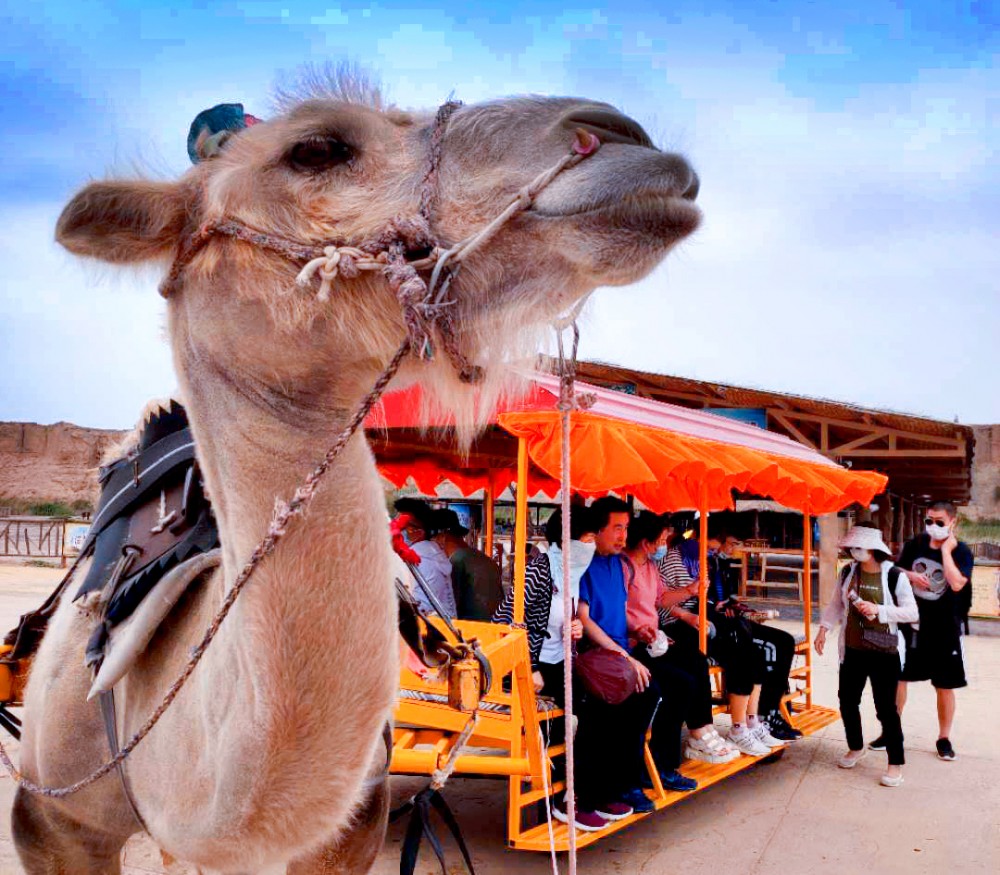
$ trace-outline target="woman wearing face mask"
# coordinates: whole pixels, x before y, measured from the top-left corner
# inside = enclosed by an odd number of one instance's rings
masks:
[[[547,552],[538,554],[526,564],[524,618],[527,629],[535,690],[555,699],[561,708],[564,704],[563,651],[564,604],[562,595],[564,558],[561,548],[561,513],[557,510],[546,523]],[[571,540],[569,551],[571,597],[575,605],[578,598],[580,579],[587,569],[595,551],[594,534],[587,507],[574,507],[571,516]],[[514,622],[513,610],[514,594],[512,589],[505,596],[493,617],[493,622],[510,624]],[[582,637],[582,623],[571,617],[571,633],[574,640]]]
[[[880,531],[871,524],[860,523],[851,529],[840,544],[850,551],[852,561],[841,574],[838,587],[823,614],[815,643],[816,653],[823,655],[828,631],[842,623],[839,641],[840,670],[839,677],[839,702],[849,750],[837,763],[841,768],[852,769],[866,754],[863,740],[860,704],[865,685],[870,679],[875,706],[888,756],[888,766],[880,781],[883,786],[896,787],[903,783],[902,768],[904,761],[903,736],[899,714],[896,707],[896,692],[905,650],[897,624],[915,622],[918,618],[917,606],[907,577],[894,567]]]
[[[561,513],[557,510],[546,524],[547,551],[531,559],[526,565],[524,618],[527,629],[535,690],[553,698],[561,709],[565,703],[563,633],[565,621],[563,594],[564,562],[569,560],[571,597],[575,605],[579,595],[580,580],[590,564],[596,550],[594,518],[587,507],[573,507],[570,520],[571,538],[568,557],[563,554],[561,547]],[[593,718],[575,696],[576,709],[580,721],[577,741],[578,749],[607,751],[607,756],[600,761],[584,756],[577,758],[575,772],[578,799],[594,796],[592,789],[606,783],[605,773],[617,768],[627,725]],[[601,812],[576,807],[576,827],[585,831],[600,831],[613,820],[628,816],[634,809],[614,801]],[[513,624],[513,592],[509,592],[494,615],[494,622]],[[548,721],[549,745],[562,744],[565,732],[564,722]],[[572,637],[577,640],[583,636],[582,622],[574,617],[569,619]],[[553,762],[553,780],[562,780],[565,767],[564,759],[560,757]],[[562,821],[567,822],[564,803],[557,800],[553,806],[553,816]]]
[[[684,646],[669,646],[665,633],[659,629],[658,609],[671,607],[689,595],[688,590],[672,591],[665,586],[657,565],[667,554],[667,525],[661,516],[645,511],[630,523],[625,554],[628,597],[626,610],[633,657],[649,668],[663,695],[652,729],[651,748],[664,788],[674,790],[693,790],[697,782],[682,776],[676,771],[681,761],[680,732],[683,722],[688,724],[689,736],[684,756],[711,763],[727,763],[739,757],[740,751],[724,741],[714,728],[708,660],[698,649]],[[689,589],[697,593],[697,582]]]

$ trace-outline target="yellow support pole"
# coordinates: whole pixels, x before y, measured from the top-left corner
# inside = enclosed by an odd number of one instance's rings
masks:
[[[528,502],[528,462],[527,445],[524,438],[518,438],[518,449],[515,525],[514,599],[514,622],[521,625],[524,621],[525,584]]]
[[[802,589],[804,606],[804,630],[807,646],[805,652],[806,674],[806,708],[812,708],[812,649],[809,645],[811,641],[811,615],[812,595],[811,591],[812,581],[811,570],[812,548],[812,523],[808,503],[803,510],[803,585]]]
[[[484,495],[483,512],[484,552],[492,558],[493,554],[495,530],[495,502],[493,472],[489,471],[488,480]]]
[[[699,646],[702,652],[707,654],[708,627],[707,610],[708,570],[707,562],[708,518],[708,488],[707,483],[702,483],[700,488],[699,509],[699,640]]]

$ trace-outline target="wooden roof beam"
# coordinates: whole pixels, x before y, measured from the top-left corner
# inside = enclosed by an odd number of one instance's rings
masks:
[[[836,456],[845,454],[871,443],[876,440],[887,437],[890,439],[890,449],[893,436],[889,435],[887,429],[877,429],[867,434],[859,437],[853,440],[828,449],[829,454]],[[823,423],[824,428],[828,427],[828,423]]]
[[[870,449],[862,447],[845,453],[837,453],[841,455],[854,457],[877,458],[955,458],[966,459],[965,449],[935,449],[931,450],[909,449]]]
[[[776,410],[768,407],[767,412],[768,417],[776,422],[783,428],[798,442],[815,450],[819,449],[813,440],[806,436],[790,421],[786,412]]]
[[[939,435],[928,435],[923,433],[906,431],[885,426],[871,426],[856,422],[841,420],[829,417],[791,411],[786,411],[783,415],[790,420],[818,423],[825,423],[839,429],[849,429],[859,431],[869,431],[875,428],[885,436],[895,435],[899,438],[947,447],[965,448],[966,440],[961,437],[943,437]]]

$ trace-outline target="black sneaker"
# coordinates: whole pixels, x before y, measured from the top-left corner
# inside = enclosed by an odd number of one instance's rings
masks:
[[[938,758],[947,761],[954,761],[956,758],[956,753],[949,739],[945,738],[937,739],[936,745]]]
[[[765,719],[771,735],[778,740],[785,742],[793,742],[798,740],[803,737],[803,733],[795,728],[784,719],[780,712],[774,710]]]
[[[881,735],[868,744],[868,749],[874,751],[886,751],[886,743],[883,736]]]

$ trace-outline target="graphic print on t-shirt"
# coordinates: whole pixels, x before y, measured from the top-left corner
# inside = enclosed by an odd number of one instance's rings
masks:
[[[942,564],[926,556],[921,556],[913,560],[912,571],[922,574],[927,578],[930,584],[930,589],[926,590],[916,586],[912,588],[915,596],[928,601],[935,601],[941,598],[947,586],[947,581]]]

